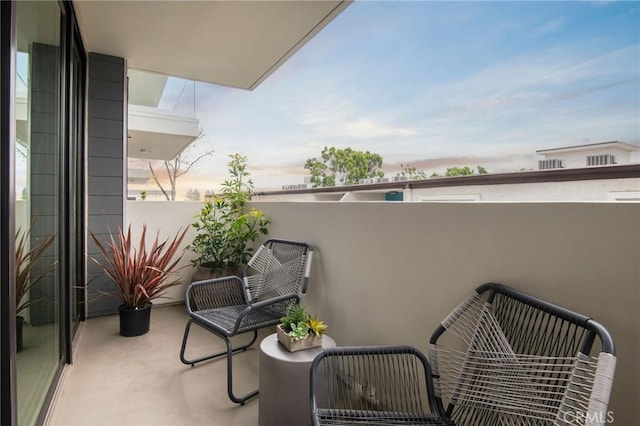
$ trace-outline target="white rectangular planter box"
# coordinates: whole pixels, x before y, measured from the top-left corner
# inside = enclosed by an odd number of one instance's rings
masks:
[[[278,340],[289,352],[293,352],[322,346],[322,335],[317,336],[312,333],[308,335],[305,339],[297,340],[287,334],[283,329],[281,325],[277,325],[276,330]]]

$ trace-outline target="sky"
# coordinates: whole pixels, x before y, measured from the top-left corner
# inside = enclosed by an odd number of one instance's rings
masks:
[[[226,175],[228,155],[238,152],[246,156],[256,189],[278,188],[282,185],[302,183],[309,172],[303,168],[306,159],[318,156],[325,145],[374,152],[382,155],[387,176],[394,176],[402,162],[426,171],[442,173],[448,166],[482,166],[494,173],[537,168],[536,150],[615,140],[640,145],[640,1],[532,1],[357,1],[353,3],[252,92],[195,82],[196,109],[205,135],[194,150],[214,149],[215,153],[182,178],[181,187],[216,190]],[[171,78],[162,102],[165,106],[175,104],[175,93],[185,82]]]

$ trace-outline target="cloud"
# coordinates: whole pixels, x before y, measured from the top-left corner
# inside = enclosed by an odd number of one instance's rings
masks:
[[[343,138],[356,139],[375,139],[387,137],[403,137],[412,136],[418,133],[416,129],[394,125],[386,115],[375,114],[376,105],[364,105],[358,102],[358,96],[354,94],[344,94],[338,89],[334,89],[337,93],[317,96],[310,100],[292,101],[286,109],[292,120],[303,126],[308,135],[320,135]]]
[[[557,32],[562,29],[565,20],[566,19],[562,16],[550,20],[543,25],[533,29],[531,35],[535,38],[541,37],[549,34]]]
[[[400,137],[416,135],[417,131],[413,129],[399,127],[381,124],[369,118],[364,118],[345,123],[340,126],[339,125],[335,132],[350,137],[367,139],[394,136],[402,136]]]
[[[576,98],[584,96],[601,91],[603,91],[620,86],[624,86],[631,85],[635,83],[637,85],[638,81],[639,81],[638,77],[633,77],[625,79],[611,82],[604,84],[583,87],[577,90],[562,92],[560,92],[551,99],[564,100]]]
[[[354,101],[338,94],[331,94],[329,95],[317,96],[312,99],[297,100],[294,98],[286,109],[286,113],[290,115],[294,121],[306,126],[318,126],[322,128],[327,125],[333,125],[336,121],[340,121],[347,117],[352,116],[357,113],[357,106]]]
[[[482,143],[501,138],[503,134],[517,127],[528,128],[533,138],[538,131],[537,124],[547,120],[552,108],[569,111],[571,115],[563,117],[564,122],[586,123],[597,112],[598,117],[613,113],[601,108],[621,91],[632,90],[638,80],[637,69],[637,45],[597,55],[583,53],[571,57],[566,49],[552,48],[537,54],[513,58],[478,71],[465,79],[426,87],[410,107],[423,111],[424,118],[417,128],[423,134],[455,135],[472,130],[476,135],[476,141]],[[554,120],[557,132],[567,125],[558,120]],[[419,99],[423,100],[419,106]],[[487,139],[491,133],[495,134]]]
[[[592,0],[591,3],[593,5],[597,7],[605,7],[613,4],[619,1],[620,0]]]

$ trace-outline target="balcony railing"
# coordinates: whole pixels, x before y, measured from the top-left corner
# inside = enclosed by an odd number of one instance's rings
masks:
[[[594,203],[353,203],[345,202],[311,203],[253,202],[252,206],[261,209],[271,221],[269,236],[306,241],[316,247],[309,290],[304,303],[329,325],[329,333],[339,345],[411,344],[426,352],[429,334],[456,304],[480,283],[491,281],[504,283],[591,317],[605,325],[613,334],[619,355],[610,407],[617,424],[633,424],[639,415],[635,398],[640,392],[635,355],[640,349],[638,320],[640,271],[640,203]],[[193,375],[178,361],[179,337],[170,337],[175,340],[174,367],[160,369],[151,362],[147,363],[151,374],[166,376],[165,386],[148,392],[171,393],[178,402],[200,407],[204,400],[216,409],[227,410],[224,380],[224,365],[220,363],[210,371],[197,396],[188,391]],[[127,205],[127,221],[138,227],[145,221],[151,230],[158,228],[169,234],[188,224],[199,209],[200,203],[170,203],[131,201]],[[151,346],[166,338],[156,330],[145,338]],[[105,351],[115,350],[111,344],[98,339],[91,344],[102,345]],[[242,411],[255,408],[237,408],[237,424],[244,424]],[[182,300],[182,288],[171,294],[174,302]],[[88,326],[80,339],[94,339]],[[177,315],[175,327],[183,328],[185,319]],[[135,350],[137,343],[132,339],[131,346],[123,350]],[[170,405],[148,409],[171,410]],[[108,382],[98,384],[102,387],[117,386]],[[117,399],[110,399],[107,404],[117,404]],[[130,386],[145,386],[134,382]]]

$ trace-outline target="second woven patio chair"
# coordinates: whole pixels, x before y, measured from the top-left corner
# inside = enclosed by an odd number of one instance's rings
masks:
[[[567,426],[603,425],[609,420],[607,409],[616,361],[613,339],[606,329],[594,320],[500,284],[490,283],[481,286],[446,317],[431,337],[429,361],[416,349],[404,346],[348,347],[329,349],[315,357],[311,370],[311,415],[314,425],[335,425],[339,424],[495,426],[504,425]]]
[[[243,277],[232,276],[195,282],[188,286],[185,296],[185,304],[190,318],[186,325],[181,347],[180,360],[185,364],[194,365],[202,361],[227,356],[227,392],[231,401],[242,405],[249,399],[257,395],[259,390],[252,391],[243,396],[236,396],[233,391],[233,354],[248,349],[257,340],[257,330],[278,324],[290,306],[299,303],[306,292],[309,278],[313,249],[307,243],[276,239],[270,239],[260,246],[248,263]],[[194,323],[224,340],[227,350],[190,360],[185,358],[185,352],[190,329]],[[253,333],[248,344],[233,348],[230,338],[245,333]]]

